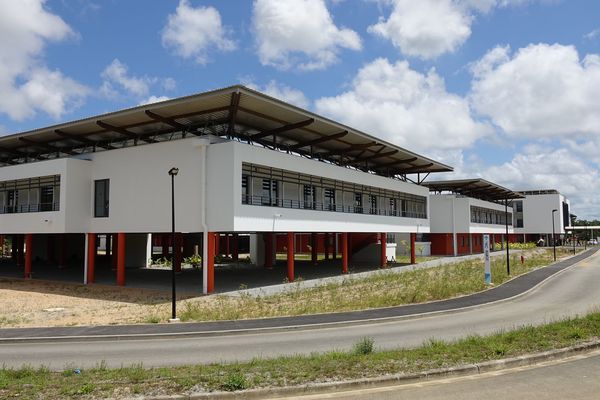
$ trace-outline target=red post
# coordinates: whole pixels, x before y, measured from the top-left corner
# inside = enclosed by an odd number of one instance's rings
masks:
[[[324,250],[325,254],[324,256],[325,260],[328,260],[329,258],[329,235],[330,234],[326,233],[324,235]]]
[[[173,249],[173,266],[175,270],[175,272],[181,272],[182,254],[181,250],[182,242],[183,236],[182,238],[182,233],[176,233],[175,236],[175,241]]]
[[[31,278],[32,266],[33,234],[25,234],[24,240],[24,244],[26,248],[25,256],[25,260],[24,277],[27,278]]]
[[[410,233],[410,247],[411,255],[410,253],[411,259],[411,264],[416,264],[416,256],[415,252],[416,242],[416,233]]]
[[[341,235],[342,247],[342,273],[347,275],[348,271],[349,258],[348,251],[348,233],[344,231]]]
[[[87,260],[87,284],[92,284],[95,280],[95,269],[96,247],[96,237],[97,237],[95,233],[88,233],[88,237]]]
[[[239,257],[239,235],[236,233],[234,233],[232,239],[232,260],[234,261],[238,261]]]
[[[121,286],[125,286],[125,264],[126,246],[125,233],[119,232],[117,235],[117,285]]]
[[[206,263],[207,267],[207,292],[211,294],[214,290],[214,266],[215,250],[216,234],[213,232],[208,232],[207,254],[207,259]]]
[[[115,270],[117,269],[118,259],[118,244],[117,234],[111,234],[112,240],[112,269]]]
[[[295,277],[294,268],[294,232],[287,232],[287,267],[288,281],[293,282]]]
[[[271,233],[265,233],[264,235],[265,247],[265,267],[270,269],[273,268],[273,234]]]
[[[383,269],[387,266],[387,257],[386,253],[387,247],[387,237],[386,233],[380,233],[381,248],[380,249],[380,264]]]
[[[0,254],[4,255],[4,235],[0,235]]]
[[[220,233],[216,233],[215,236],[215,255],[219,255],[221,254],[220,247],[220,237],[221,237]]]
[[[311,233],[311,261],[313,265],[317,265],[317,248],[318,244],[317,239],[317,234],[315,233]]]

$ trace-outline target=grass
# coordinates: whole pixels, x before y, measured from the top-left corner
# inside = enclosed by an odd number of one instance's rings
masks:
[[[356,310],[383,307],[445,299],[477,292],[485,289],[483,261],[479,260],[472,260],[438,267],[408,271],[399,274],[384,270],[369,277],[357,279],[347,279],[340,283],[331,283],[326,285],[308,289],[298,288],[282,293],[260,297],[245,295],[239,297],[215,296],[211,302],[194,299],[186,301],[180,307],[179,317],[184,321],[233,320],[245,318],[258,318]],[[525,261],[521,263],[518,256],[511,257],[511,277],[506,274],[506,257],[496,257],[492,259],[492,284],[498,285],[513,277],[552,263],[552,251],[547,249],[533,249],[525,252]],[[557,249],[558,253],[562,255],[568,254],[567,250]]]
[[[476,363],[565,347],[598,339],[600,331],[600,311],[581,317],[568,319],[537,327],[527,326],[511,331],[498,332],[489,336],[472,336],[453,342],[429,339],[416,349],[376,350],[372,338],[363,338],[349,351],[335,351],[305,356],[293,356],[270,359],[256,359],[242,363],[198,365],[163,368],[145,368],[141,365],[111,369],[102,364],[87,370],[75,371],[73,366],[63,372],[53,372],[46,368],[0,369],[0,398],[40,398],[49,399],[78,398],[124,398],[142,395],[188,394],[196,392],[225,391],[234,391],[252,388],[263,388],[305,384],[311,382],[324,382],[380,376],[386,374],[414,373],[434,369]]]

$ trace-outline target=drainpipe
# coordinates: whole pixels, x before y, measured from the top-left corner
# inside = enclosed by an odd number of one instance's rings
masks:
[[[455,198],[453,195],[452,200],[452,226],[453,246],[453,255],[457,257],[457,240],[455,222]]]
[[[203,139],[198,141],[198,146],[200,146],[200,152],[202,160],[201,175],[201,224],[203,235],[202,266],[203,264],[203,294],[208,294],[208,269],[207,265],[208,257],[208,227],[206,222],[207,198],[207,148],[210,143],[209,139]]]

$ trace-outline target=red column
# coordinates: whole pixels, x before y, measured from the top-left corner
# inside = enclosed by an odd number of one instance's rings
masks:
[[[24,240],[24,244],[26,248],[25,256],[25,260],[24,277],[27,278],[31,278],[32,267],[33,245],[33,234],[25,234]]]
[[[273,268],[273,234],[271,233],[266,233],[264,234],[265,246],[265,267],[271,269],[269,268]]]
[[[234,261],[238,261],[239,257],[239,235],[236,233],[234,233],[232,239],[232,248],[233,246],[232,253],[232,260]]]
[[[119,232],[117,235],[117,285],[121,286],[125,286],[125,264],[126,246],[125,233]]]
[[[87,266],[88,270],[87,275],[87,283],[90,284],[94,283],[95,279],[95,269],[96,247],[96,243],[97,245],[96,239],[97,235],[94,233],[88,233],[88,237],[87,260]]]
[[[0,252],[3,256],[4,254],[4,235],[0,235]]]
[[[411,260],[411,264],[415,264],[416,262],[415,246],[416,238],[416,233],[410,233],[410,249],[411,255],[410,253]]]
[[[181,233],[176,233],[175,236],[175,242],[173,248],[173,259],[172,257],[173,266],[176,272],[181,272],[182,255],[181,248],[182,244],[182,240],[183,238]]]
[[[311,261],[313,265],[317,265],[317,244],[318,246],[317,238],[317,234],[315,233],[311,233]]]
[[[348,253],[348,234],[347,232],[343,232],[342,234],[341,232],[341,241],[342,263],[342,273],[347,275],[348,271],[349,258]]]
[[[215,255],[219,255],[221,254],[220,249],[220,233],[216,233],[215,236],[215,251]]]
[[[325,254],[324,256],[325,260],[328,260],[329,258],[329,235],[330,234],[326,233],[324,235],[324,250]]]
[[[384,269],[387,265],[387,259],[386,255],[387,245],[387,237],[386,233],[380,233],[381,248],[380,249],[380,266]]]
[[[207,254],[207,258],[206,262],[207,270],[207,292],[211,294],[214,290],[214,268],[215,248],[216,234],[213,232],[208,232]]]
[[[118,244],[117,234],[111,234],[112,240],[111,238],[112,244],[112,269],[115,270],[117,269],[118,259]]]
[[[295,277],[294,268],[294,232],[287,232],[287,267],[288,281],[293,283]]]
[[[334,260],[337,259],[337,238],[338,234],[337,233],[333,233],[332,236],[333,241],[332,242],[332,257]]]

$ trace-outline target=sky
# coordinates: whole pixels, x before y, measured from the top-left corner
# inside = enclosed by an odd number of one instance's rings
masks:
[[[572,211],[581,219],[600,219],[600,2],[591,0],[191,0],[0,0],[0,136],[240,83],[455,167],[453,174],[437,174],[429,179],[483,178],[515,190],[557,189],[571,200]]]

